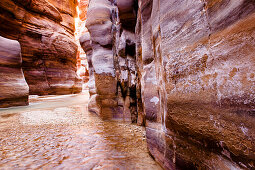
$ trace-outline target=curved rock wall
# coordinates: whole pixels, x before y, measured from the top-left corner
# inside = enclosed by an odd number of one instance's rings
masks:
[[[115,78],[115,74],[113,58],[112,43],[112,26],[113,24],[111,18],[111,13],[114,6],[107,0],[91,0],[89,6],[89,8],[87,13],[87,17],[86,26],[88,29],[91,36],[91,44],[93,51],[91,55],[91,60],[94,70],[94,74],[91,75],[95,80],[96,95],[94,99],[96,103],[99,107],[99,115],[106,119],[112,118],[114,114],[114,110],[118,108],[116,94],[116,88],[117,82]]]
[[[255,130],[253,125],[255,121],[254,116],[255,103],[254,99],[255,91],[254,67],[255,7],[254,1],[243,0],[239,1],[229,0],[214,1],[210,0],[187,0],[183,1],[169,0],[151,0],[125,1],[91,0],[89,5],[87,26],[91,36],[86,36],[86,43],[90,42],[91,61],[90,66],[95,78],[95,85],[90,88],[95,89],[93,95],[93,107],[101,114],[107,114],[108,118],[112,118],[116,115],[125,113],[140,124],[146,124],[146,134],[149,151],[162,166],[167,169],[251,169],[255,168]],[[93,84],[93,75],[90,82]]]
[[[28,103],[29,88],[25,80],[21,66],[22,62],[21,55],[21,50],[19,42],[14,40],[7,39],[3,37],[0,36],[0,108],[3,107],[18,106],[23,105],[27,105]]]
[[[77,4],[76,0],[0,0],[0,34],[5,37],[17,40],[20,42],[23,62],[22,66],[26,80],[30,88],[30,94],[37,94],[41,95],[50,94],[64,94],[80,92],[81,90],[81,80],[79,80],[76,74],[76,60],[77,46],[74,39],[75,24],[74,23],[74,17],[76,17],[76,8]]]
[[[135,15],[130,15],[134,21],[133,28],[131,29],[120,26],[120,20],[118,6],[120,4],[106,0],[91,0],[88,8],[86,26],[90,32],[81,37],[80,41],[83,48],[86,51],[90,70],[90,78],[89,85],[91,97],[89,105],[89,110],[95,112],[105,119],[121,119],[128,121],[136,122],[137,120],[136,102],[135,69],[135,36],[134,32],[135,24]],[[126,12],[123,16],[128,16]],[[131,13],[133,8],[131,7]]]
[[[90,97],[90,100],[88,106],[89,111],[97,114],[98,116],[100,113],[100,109],[96,101],[97,91],[96,93],[95,81],[94,72],[94,68],[92,64],[92,52],[93,54],[92,46],[90,38],[90,34],[91,33],[87,32],[80,38],[80,43],[83,49],[86,53],[87,61],[88,61],[89,73],[89,78],[88,85]]]
[[[206,1],[186,0],[181,3],[177,1],[148,0],[139,2],[139,11],[141,15],[141,29],[143,76],[143,89],[146,117],[148,146],[151,152],[162,165],[167,168],[180,168],[187,169],[195,166],[206,169],[254,168],[255,155],[254,134],[255,130],[252,125],[255,121],[254,116],[254,67],[254,40],[255,28],[254,19],[255,5],[253,1]]]

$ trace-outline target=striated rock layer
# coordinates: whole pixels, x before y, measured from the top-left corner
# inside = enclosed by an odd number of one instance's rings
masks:
[[[22,60],[21,57],[21,50],[19,42],[14,40],[7,39],[0,36],[0,108],[2,107],[6,107],[23,105],[27,105],[28,103],[29,88],[25,80],[21,67]]]
[[[80,41],[83,48],[86,51],[88,60],[90,75],[89,87],[90,89],[91,99],[89,105],[89,110],[95,112],[105,119],[121,119],[128,121],[137,122],[136,101],[135,70],[135,35],[134,33],[135,21],[133,26],[133,30],[120,26],[119,10],[116,2],[111,2],[107,0],[91,0],[88,7],[86,26],[89,32],[81,37]],[[134,14],[132,18],[135,20]],[[131,7],[131,13],[133,8]]]
[[[135,122],[146,125],[146,134],[149,150],[158,162],[166,169],[255,169],[255,131],[254,127],[255,103],[255,78],[254,74],[255,62],[254,58],[255,50],[254,46],[255,28],[255,1],[243,0],[239,1],[231,0],[214,1],[210,0],[187,0],[183,1],[171,0],[119,0],[115,1],[101,0],[90,0],[87,18],[87,27],[90,34],[80,39],[84,49],[88,52],[90,57],[91,87],[91,103],[90,107],[104,117],[110,118],[119,117],[128,117]]]
[[[197,166],[203,169],[246,168],[254,168],[255,164],[255,130],[253,124],[255,123],[254,114],[255,103],[254,98],[255,93],[254,64],[254,56],[255,52],[254,45],[255,25],[254,21],[255,13],[255,5],[253,1],[205,1],[187,0],[182,3],[178,1],[148,1],[139,1],[139,12],[141,16],[141,31],[140,35],[142,43],[142,60],[144,72],[143,76],[144,88],[144,98],[146,117],[148,145],[151,152],[162,165],[167,168],[188,168]]]
[[[76,0],[0,0],[0,34],[5,37],[17,40],[20,42],[23,62],[22,66],[26,80],[30,88],[30,94],[37,94],[41,95],[50,94],[64,94],[80,92],[81,90],[81,80],[79,80],[76,74],[76,60],[77,46],[74,39],[75,24],[74,23],[74,17],[76,17],[76,8],[77,4]]]

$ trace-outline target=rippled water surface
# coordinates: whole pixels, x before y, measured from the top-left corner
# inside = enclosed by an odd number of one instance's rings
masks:
[[[160,168],[150,156],[147,151],[144,128],[127,123],[119,122],[103,121],[96,116],[87,112],[88,93],[86,92],[76,95],[54,96],[39,97],[31,96],[30,101],[30,106],[5,109],[0,109],[0,169],[151,169],[156,170]]]

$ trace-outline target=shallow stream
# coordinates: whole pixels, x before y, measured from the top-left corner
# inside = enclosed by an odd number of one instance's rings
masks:
[[[30,106],[9,108],[7,109],[0,109],[0,169],[108,169],[149,169],[156,170],[161,168],[157,164],[149,155],[147,149],[145,135],[145,128],[123,122],[103,121],[95,115],[87,111],[88,96],[88,92],[84,92],[76,95],[52,96],[30,96]]]

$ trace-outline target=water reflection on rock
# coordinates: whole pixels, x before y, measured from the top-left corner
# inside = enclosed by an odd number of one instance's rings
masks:
[[[26,107],[20,107],[0,110],[0,169],[36,169],[40,168],[47,169],[156,169],[161,169],[148,154],[147,149],[144,128],[126,123],[117,122],[103,121],[96,116],[87,112],[86,106],[88,99],[87,93],[77,95],[36,97],[30,98],[31,105]]]

